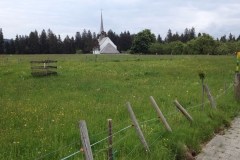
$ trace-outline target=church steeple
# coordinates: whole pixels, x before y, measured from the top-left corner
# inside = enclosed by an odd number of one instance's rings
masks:
[[[118,53],[119,53],[119,50],[118,52],[117,47],[111,40],[104,31],[103,25],[103,21],[102,10],[101,11],[101,18],[100,31],[98,41],[98,45],[96,45],[93,49],[93,54],[99,54],[106,53],[110,54],[115,53],[113,54]]]
[[[100,42],[105,36],[106,38],[106,33],[104,31],[103,24],[102,11],[101,9],[101,20],[100,31],[99,35],[100,33],[99,40]]]
[[[103,24],[102,11],[101,9],[101,22],[100,31],[100,35],[103,31],[104,32]]]

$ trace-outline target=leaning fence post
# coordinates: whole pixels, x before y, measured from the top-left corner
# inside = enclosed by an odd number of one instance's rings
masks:
[[[152,104],[152,105],[155,109],[158,115],[158,119],[159,117],[160,119],[164,125],[166,129],[170,132],[172,132],[172,130],[164,116],[157,104],[153,97],[151,96],[150,95],[150,100]]]
[[[113,160],[113,153],[112,142],[113,144],[112,139],[112,119],[108,119],[108,160]]]
[[[145,139],[141,129],[139,125],[135,115],[130,104],[130,102],[127,102],[126,105],[132,121],[134,125],[135,128],[140,140],[144,147],[147,152],[148,152],[150,151],[147,143]]]
[[[237,73],[235,76],[234,88],[235,96],[236,100],[240,102],[240,73]]]
[[[212,96],[208,86],[205,84],[204,83],[204,88],[207,94],[209,100],[212,107],[212,108],[216,108],[216,102],[214,100],[213,96]]]
[[[191,122],[193,121],[193,119],[190,115],[180,104],[176,99],[174,102],[175,106],[179,109],[186,118]]]
[[[87,126],[85,120],[81,120],[79,123],[80,131],[81,139],[83,147],[83,149],[85,156],[85,160],[93,160],[92,150],[91,149],[90,142],[88,134]]]

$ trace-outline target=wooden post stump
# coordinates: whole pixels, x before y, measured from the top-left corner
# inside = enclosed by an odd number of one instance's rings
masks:
[[[137,120],[135,115],[130,104],[130,102],[127,102],[126,106],[127,106],[128,111],[130,115],[130,117],[132,121],[136,131],[138,135],[140,140],[144,147],[146,152],[150,152],[150,150],[144,136],[142,131]]]
[[[235,76],[234,88],[235,96],[236,100],[240,102],[240,73],[237,73]]]
[[[80,131],[81,139],[82,143],[85,156],[85,160],[93,160],[93,157],[91,147],[89,138],[88,133],[87,126],[85,120],[81,120],[79,123]]]
[[[150,100],[152,104],[158,115],[158,117],[162,122],[167,130],[170,132],[172,132],[172,130],[166,119],[158,106],[156,102],[152,96],[150,96]]]
[[[181,105],[176,99],[174,102],[175,105],[187,119],[191,122],[193,122],[193,119],[190,115]]]
[[[205,84],[204,85],[204,90],[205,90],[209,100],[212,107],[212,108],[216,108],[216,103],[210,91],[209,87]]]
[[[112,134],[112,119],[108,119],[108,137],[109,135],[108,140],[108,160],[113,160],[113,151],[112,144],[113,142],[112,137],[113,139]]]

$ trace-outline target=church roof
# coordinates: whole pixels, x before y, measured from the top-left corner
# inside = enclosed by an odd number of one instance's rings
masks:
[[[119,51],[110,43],[109,43],[105,46],[104,47],[100,52],[101,53],[119,53]]]
[[[99,39],[99,45],[101,46],[108,38],[109,37],[105,37],[101,39]]]

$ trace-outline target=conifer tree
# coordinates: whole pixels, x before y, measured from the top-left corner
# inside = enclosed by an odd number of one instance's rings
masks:
[[[171,29],[169,29],[167,33],[167,35],[165,39],[165,42],[169,42],[167,43],[172,42],[173,37]]]
[[[126,51],[130,49],[132,45],[132,39],[131,35],[129,31],[126,32],[125,30],[123,33],[121,32],[119,37],[119,41],[117,46],[118,46],[119,51]]]
[[[48,44],[46,31],[43,29],[40,35],[39,40],[40,49],[40,53],[45,54],[49,53],[49,48]]]
[[[163,43],[162,36],[161,38],[160,33],[157,38],[157,42],[159,43]]]
[[[82,50],[83,49],[83,45],[82,38],[80,32],[76,32],[75,38],[75,42],[76,50]]]
[[[49,53],[54,54],[56,54],[58,52],[57,45],[57,38],[55,34],[49,29],[48,30],[48,37],[47,35],[49,48]]]
[[[38,54],[40,53],[40,49],[39,40],[38,33],[36,30],[35,32],[31,32],[29,35],[28,42],[28,50],[30,54]]]
[[[3,54],[4,52],[4,39],[2,30],[0,27],[0,54]]]

